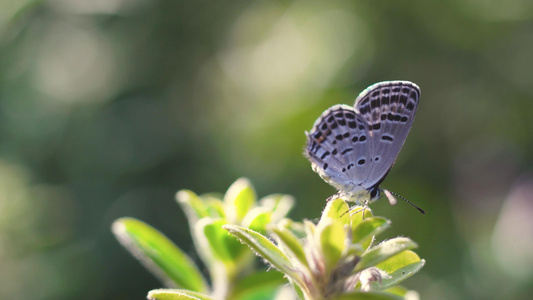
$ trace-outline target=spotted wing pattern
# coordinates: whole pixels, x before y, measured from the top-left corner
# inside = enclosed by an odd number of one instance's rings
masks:
[[[311,162],[313,169],[326,181],[335,187],[339,190],[346,190],[355,182],[363,182],[368,175],[368,169],[364,168],[365,160],[357,160],[358,155],[368,152],[369,147],[368,136],[368,129],[366,121],[351,107],[346,105],[335,105],[324,112],[315,123],[310,133],[307,133],[307,138],[306,155]]]
[[[420,95],[420,90],[415,84],[405,81],[390,81],[372,85],[360,94],[355,103],[355,108],[345,105],[335,105],[328,109],[318,118],[310,132],[306,133],[307,139],[305,154],[310,161],[314,170],[326,181],[340,191],[352,195],[356,195],[361,192],[367,192],[381,183],[392,166],[406,138],[414,119]]]
[[[375,84],[363,91],[356,100],[355,105],[356,112],[361,115],[368,125],[370,146],[369,153],[373,156],[368,158],[372,161],[365,186],[367,188],[379,185],[383,180],[394,163],[405,141],[414,120],[418,105],[420,96],[420,90],[418,86],[413,83],[406,81],[390,81]]]

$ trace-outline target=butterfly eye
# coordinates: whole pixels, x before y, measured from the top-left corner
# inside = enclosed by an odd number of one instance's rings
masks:
[[[379,198],[380,194],[379,188],[377,187],[373,188],[370,192],[370,198],[373,199]]]

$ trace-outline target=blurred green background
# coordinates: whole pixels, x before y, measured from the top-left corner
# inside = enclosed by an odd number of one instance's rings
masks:
[[[137,217],[161,230],[197,261],[184,216],[173,199],[176,191],[185,187],[199,193],[224,192],[237,177],[250,177],[260,196],[278,192],[294,195],[298,201],[291,215],[296,220],[318,218],[326,198],[336,192],[316,175],[302,155],[306,131],[325,108],[338,103],[352,104],[358,93],[374,82],[399,79],[413,81],[421,87],[422,96],[416,120],[397,162],[383,186],[412,200],[428,212],[424,216],[402,201],[392,208],[383,198],[372,206],[376,214],[391,218],[393,226],[388,236],[407,235],[419,243],[418,253],[428,261],[423,270],[404,284],[420,292],[422,299],[530,299],[533,286],[533,2],[527,0],[359,1],[264,1],[50,0],[1,0],[0,13],[0,297],[4,299],[143,299],[148,290],[162,286],[114,238],[109,229],[113,220],[125,216]]]

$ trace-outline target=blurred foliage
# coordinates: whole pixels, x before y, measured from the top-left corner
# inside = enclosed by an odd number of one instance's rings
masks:
[[[280,272],[266,272],[265,268],[259,268],[252,251],[237,239],[229,235],[223,225],[238,224],[256,232],[266,232],[269,224],[275,224],[285,217],[294,204],[293,198],[287,195],[273,194],[258,200],[254,189],[249,180],[241,178],[232,184],[223,197],[212,194],[197,195],[189,190],[181,190],[176,195],[176,199],[185,213],[190,227],[190,231],[197,253],[208,271],[209,284],[204,278],[190,257],[158,230],[143,222],[132,218],[120,218],[113,223],[112,230],[116,237],[122,245],[164,284],[169,289],[156,289],[148,292],[147,299],[231,299],[235,300],[286,299],[286,289],[287,281]]]
[[[417,243],[406,237],[398,237],[379,242],[375,237],[390,227],[390,220],[373,216],[371,209],[363,206],[353,206],[353,212],[346,201],[340,198],[329,199],[317,225],[307,220],[297,222],[285,217],[295,202],[290,195],[273,194],[258,200],[254,189],[249,180],[241,177],[231,185],[222,198],[211,194],[197,195],[189,190],[180,190],[175,197],[186,214],[196,251],[208,270],[211,284],[207,282],[189,256],[158,230],[139,220],[132,218],[121,218],[112,223],[112,232],[122,245],[168,288],[151,290],[146,297],[152,300],[230,299],[234,300],[293,299],[319,300],[362,299],[419,299],[417,292],[397,285],[419,271],[425,263],[412,249],[418,248]],[[258,268],[253,258],[253,253],[260,257],[276,271]]]
[[[496,1],[456,0],[432,1],[289,1],[249,2],[126,0],[4,0],[0,2],[0,250],[0,297],[18,299],[126,299],[143,297],[146,291],[161,285],[119,247],[108,229],[113,220],[128,214],[154,225],[187,251],[193,251],[185,219],[172,200],[176,190],[186,187],[199,192],[225,189],[236,177],[245,176],[253,180],[260,195],[275,190],[296,196],[293,218],[316,218],[333,190],[313,172],[302,154],[305,133],[324,109],[336,103],[351,104],[359,92],[372,83],[384,80],[403,79],[415,82],[423,89],[419,110],[409,137],[384,186],[410,199],[429,213],[424,217],[402,202],[394,207],[380,200],[372,208],[393,221],[389,235],[407,234],[421,245],[418,253],[428,261],[423,271],[406,284],[419,291],[422,299],[529,299],[533,284],[532,191],[533,183],[533,88],[533,3],[525,0]]]

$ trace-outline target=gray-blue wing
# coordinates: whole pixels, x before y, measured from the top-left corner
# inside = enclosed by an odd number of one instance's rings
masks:
[[[405,141],[414,120],[418,105],[420,96],[420,89],[416,84],[406,81],[388,81],[378,83],[369,87],[359,95],[354,104],[355,110],[365,121],[368,127],[369,143],[369,160],[371,164],[367,178],[364,180],[366,189],[379,185],[383,180],[394,163]]]
[[[305,154],[312,164],[312,168],[316,172],[327,182],[339,190],[347,190],[351,191],[364,190],[363,181],[370,176],[370,170],[369,166],[363,158],[367,156],[370,148],[370,144],[368,140],[368,130],[367,123],[360,115],[355,112],[354,108],[347,105],[335,105],[328,109],[318,118],[310,132],[306,133],[307,139]]]

